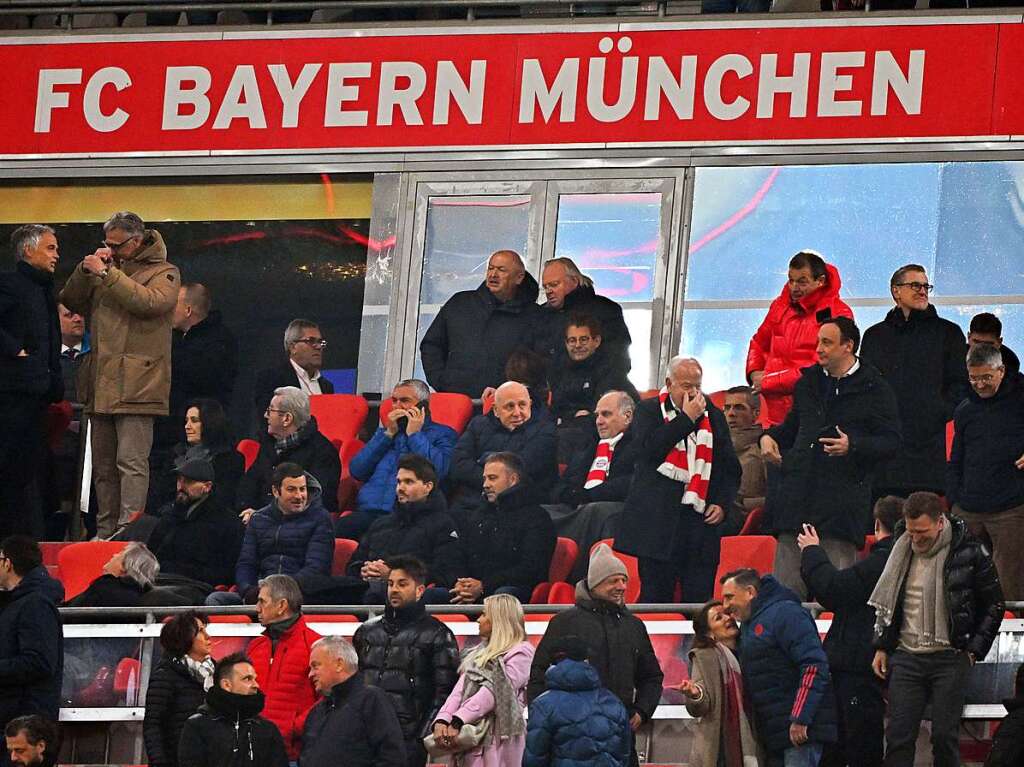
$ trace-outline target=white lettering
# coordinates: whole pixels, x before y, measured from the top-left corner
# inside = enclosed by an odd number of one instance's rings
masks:
[[[636,97],[639,58],[635,56],[625,56],[622,61],[622,69],[618,96],[616,102],[610,105],[605,102],[604,95],[606,72],[606,59],[602,57],[589,58],[586,98],[589,113],[598,121],[608,123],[621,121],[632,110]],[[624,53],[631,49],[633,43],[629,37],[622,37],[618,44],[619,50]],[[598,48],[604,53],[611,50],[611,38],[604,38]]]
[[[575,116],[579,69],[579,58],[570,58],[564,60],[550,88],[547,84],[538,59],[526,59],[523,63],[519,115],[519,123],[534,123],[536,108],[540,108],[541,115],[545,123],[549,122],[555,107],[560,102],[559,122],[574,122]]]
[[[753,67],[749,59],[739,54],[727,54],[718,58],[711,64],[705,77],[704,90],[704,99],[707,110],[715,118],[721,120],[734,120],[746,113],[750,106],[750,101],[744,97],[739,96],[730,103],[724,102],[722,96],[722,82],[725,75],[729,72],[735,72],[740,79],[747,77],[753,73]]]
[[[111,132],[119,129],[127,122],[129,115],[125,110],[118,108],[108,115],[102,112],[100,104],[103,88],[108,85],[113,85],[117,91],[123,90],[131,85],[131,79],[126,71],[118,67],[106,67],[97,71],[90,79],[85,90],[83,107],[86,120],[90,127],[99,132]]]
[[[794,118],[806,117],[808,97],[810,62],[810,53],[798,53],[794,55],[792,76],[777,76],[778,54],[762,54],[760,62],[759,81],[756,113],[758,118],[770,118],[774,116],[775,96],[780,93],[790,93],[790,104],[789,117]]]
[[[210,112],[210,101],[206,95],[212,83],[211,73],[206,68],[197,66],[167,67],[165,86],[162,125],[162,130],[191,130],[199,128],[208,120]],[[181,108],[184,104],[193,107],[191,114],[181,114]]]
[[[368,61],[356,63],[330,63],[324,122],[325,127],[349,127],[366,126],[368,122],[368,112],[361,110],[343,110],[343,103],[357,100],[359,96],[359,85],[346,85],[346,79],[365,79],[371,75],[371,65]]]
[[[254,65],[240,65],[236,67],[212,127],[217,130],[229,128],[234,119],[246,119],[249,123],[251,129],[265,129],[267,126]]]
[[[82,78],[83,69],[41,69],[39,75],[35,116],[34,133],[49,133],[51,129],[51,114],[53,109],[60,108],[67,108],[69,104],[69,94],[65,92],[55,92],[54,87],[58,85],[80,85]]]
[[[835,98],[838,93],[847,92],[852,89],[853,76],[849,74],[838,74],[841,68],[864,67],[865,55],[864,51],[853,51],[849,52],[826,52],[821,54],[821,68],[817,112],[818,116],[827,117],[850,116],[861,116],[863,103],[856,99],[839,101]]]
[[[697,59],[697,55],[681,56],[679,80],[677,80],[664,59],[657,56],[648,59],[648,67],[644,113],[644,119],[650,121],[659,120],[662,95],[666,98],[679,120],[693,119]]]
[[[395,106],[399,107],[402,113],[402,118],[407,125],[423,125],[423,120],[415,102],[423,95],[426,85],[426,73],[422,66],[413,62],[382,62],[381,67],[381,75],[378,97],[377,124],[387,126],[393,125]],[[406,78],[409,82],[407,87],[397,88],[398,78]]]
[[[886,115],[888,107],[888,96],[890,88],[897,98],[907,115],[917,115],[921,113],[925,57],[925,50],[912,50],[910,53],[908,71],[904,73],[890,51],[876,51],[872,86],[871,115]]]
[[[469,124],[481,124],[483,120],[483,110],[486,64],[486,60],[472,60],[470,67],[470,82],[467,86],[452,61],[440,60],[437,64],[432,123],[436,125],[448,125],[450,104],[453,99]]]
[[[316,63],[307,63],[301,69],[298,77],[294,83],[290,79],[286,66],[282,64],[274,64],[268,65],[268,70],[282,103],[282,128],[294,128],[298,126],[300,105],[308,90],[323,65]]]

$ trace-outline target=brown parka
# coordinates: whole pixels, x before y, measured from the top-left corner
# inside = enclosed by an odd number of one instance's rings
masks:
[[[111,265],[104,277],[85,272],[80,263],[66,283],[59,300],[64,306],[86,318],[91,336],[91,351],[85,358],[78,376],[78,395],[85,404],[85,412],[106,415],[167,415],[171,373],[171,325],[180,285],[179,269],[167,262],[166,248],[160,234],[154,230],[146,230],[140,248],[131,258]]]

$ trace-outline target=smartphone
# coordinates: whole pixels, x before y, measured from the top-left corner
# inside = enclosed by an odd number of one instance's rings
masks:
[[[833,425],[823,428],[819,433],[819,438],[826,438],[837,439],[840,437],[837,426]]]

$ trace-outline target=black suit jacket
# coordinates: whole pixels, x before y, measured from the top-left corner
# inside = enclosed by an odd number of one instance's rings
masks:
[[[287,386],[301,387],[298,377],[290,361],[286,360],[281,364],[261,371],[256,375],[253,390],[253,423],[260,427],[263,422],[263,416],[273,396],[275,389]],[[319,380],[321,391],[325,394],[334,394],[333,384],[322,375]]]

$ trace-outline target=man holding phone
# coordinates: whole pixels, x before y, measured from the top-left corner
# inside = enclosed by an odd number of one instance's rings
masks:
[[[815,526],[821,546],[838,569],[852,566],[871,524],[871,469],[898,451],[901,440],[895,394],[877,370],[856,357],[861,333],[850,318],[839,317],[823,322],[818,330],[817,365],[804,368],[794,391],[793,406],[782,423],[768,430],[759,440],[765,460],[782,466],[782,484],[773,522],[778,541],[774,566],[774,577],[806,600],[808,591],[800,575],[801,554],[796,540],[805,523]],[[783,462],[780,450],[788,451]]]
[[[396,483],[399,459],[405,454],[414,453],[422,456],[431,462],[440,481],[447,476],[457,436],[453,428],[432,422],[429,410],[429,388],[425,382],[415,379],[407,379],[396,384],[391,394],[391,407],[382,420],[382,424],[362,450],[353,457],[348,469],[354,478],[364,483],[358,493],[354,512],[338,520],[335,531],[337,537],[359,539],[374,521],[394,508],[396,499]]]

